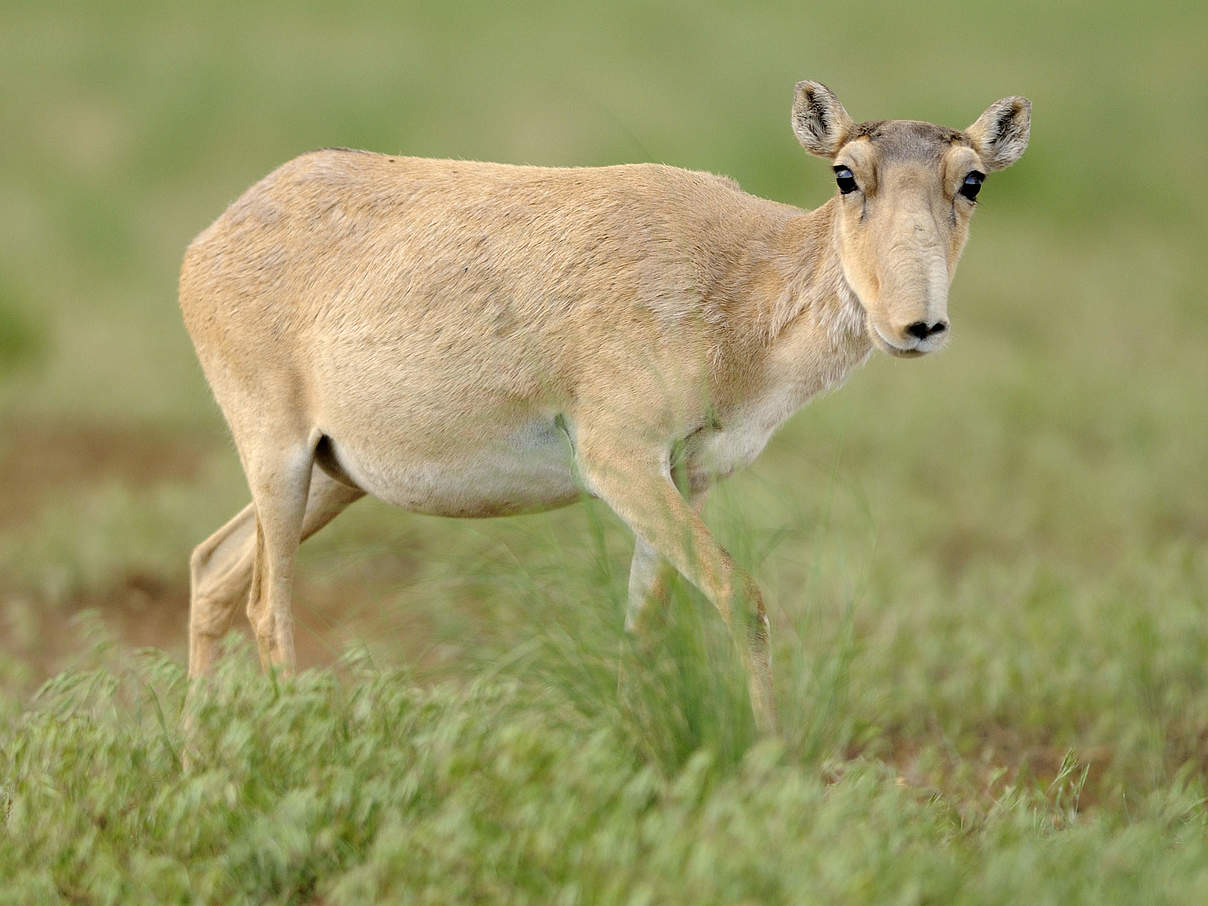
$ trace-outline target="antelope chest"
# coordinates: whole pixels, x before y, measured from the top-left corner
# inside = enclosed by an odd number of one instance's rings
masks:
[[[694,486],[727,476],[751,463],[762,451],[775,432],[801,404],[801,394],[793,388],[783,388],[746,402],[723,414],[717,419],[688,438],[684,450],[684,463]]]

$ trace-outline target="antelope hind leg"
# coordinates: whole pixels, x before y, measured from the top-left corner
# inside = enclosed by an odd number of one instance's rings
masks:
[[[190,560],[191,581],[189,643],[189,677],[205,675],[212,667],[220,640],[228,632],[239,605],[248,601],[256,548],[256,523],[254,506],[250,504],[197,547]],[[303,541],[325,526],[349,505],[364,496],[364,492],[335,480],[316,467],[312,474],[301,538]]]

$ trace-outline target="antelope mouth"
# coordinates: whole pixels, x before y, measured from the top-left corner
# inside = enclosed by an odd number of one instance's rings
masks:
[[[894,357],[903,358],[915,358],[920,357],[935,349],[926,342],[911,338],[911,345],[903,345],[890,341],[880,330],[870,317],[867,322],[869,335],[875,346],[884,352]]]

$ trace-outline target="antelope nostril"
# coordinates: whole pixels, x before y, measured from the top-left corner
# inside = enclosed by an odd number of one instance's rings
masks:
[[[947,328],[947,322],[941,321],[937,322],[933,325],[929,325],[925,322],[919,321],[908,325],[905,329],[906,333],[920,340],[925,340],[930,336],[944,332]]]

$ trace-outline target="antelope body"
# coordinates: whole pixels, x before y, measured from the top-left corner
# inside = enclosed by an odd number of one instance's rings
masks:
[[[766,729],[774,724],[766,614],[758,589],[712,538],[697,512],[710,483],[753,460],[782,422],[813,395],[837,383],[875,347],[900,357],[924,354],[947,340],[946,293],[963,245],[979,178],[1016,160],[1026,146],[1030,106],[1022,97],[997,101],[965,132],[909,121],[855,124],[824,85],[801,82],[793,106],[793,128],[806,150],[833,159],[840,193],[812,213],[747,195],[728,179],[657,165],[556,169],[397,157],[330,149],[298,157],[253,186],[191,244],[182,267],[179,302],[204,371],[230,427],[252,492],[252,503],[197,548],[191,560],[190,675],[203,674],[243,599],[266,667],[294,668],[290,588],[297,545],[366,492],[415,512],[468,517],[532,512],[571,504],[584,490],[605,500],[636,534],[626,625],[636,629],[647,602],[662,600],[672,568],[697,585],[742,633],[755,715]]]

